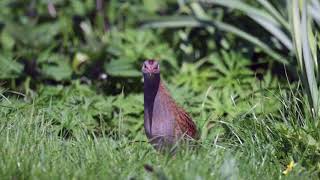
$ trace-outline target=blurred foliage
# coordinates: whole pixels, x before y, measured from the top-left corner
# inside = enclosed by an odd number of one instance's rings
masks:
[[[203,138],[215,135],[210,124],[215,120],[222,118],[231,119],[245,115],[252,111],[258,114],[277,112],[280,104],[276,99],[267,100],[266,96],[277,92],[277,87],[282,77],[273,73],[273,59],[257,50],[252,45],[241,42],[232,33],[224,34],[216,27],[201,28],[197,27],[179,27],[171,29],[149,29],[144,26],[151,22],[146,20],[167,15],[173,16],[183,14],[190,14],[195,6],[190,6],[182,1],[167,0],[160,3],[154,0],[150,1],[131,0],[127,1],[103,1],[99,0],[93,1],[21,1],[17,0],[13,1],[4,0],[0,2],[3,10],[0,14],[1,30],[0,66],[1,70],[0,77],[4,88],[24,93],[24,100],[36,100],[36,104],[40,103],[39,108],[50,101],[52,105],[50,111],[57,112],[50,118],[54,124],[59,124],[59,129],[72,135],[80,125],[86,127],[88,131],[93,132],[100,128],[107,132],[112,132],[121,121],[123,133],[133,137],[139,137],[135,132],[142,130],[143,124],[142,88],[140,66],[145,59],[150,58],[160,60],[163,78],[174,98],[195,117],[199,128],[203,130]],[[222,7],[216,7],[212,15],[221,20],[227,18],[241,19],[243,15],[226,12]],[[73,122],[73,117],[77,117],[82,110],[87,113],[76,119],[83,119],[83,123]],[[82,97],[92,97],[85,100]]]
[[[2,72],[2,80],[24,80],[28,77],[32,77],[33,80],[39,80],[43,83],[52,80],[56,82],[69,81],[78,77],[85,77],[95,80],[99,79],[100,75],[107,74],[108,80],[114,78],[134,78],[140,76],[140,65],[143,60],[147,58],[155,58],[166,62],[173,67],[177,69],[177,63],[173,52],[165,41],[160,41],[159,37],[150,30],[141,31],[134,29],[134,24],[138,22],[141,13],[151,14],[158,9],[158,3],[145,1],[146,7],[151,7],[151,9],[136,5],[140,1],[125,2],[111,1],[107,2],[101,1],[72,1],[68,2],[64,1],[20,1],[2,1],[1,6],[3,10],[0,14],[0,21],[2,25],[1,34],[1,52],[2,56],[1,67],[11,64],[9,68]],[[20,64],[12,64],[15,62]]]

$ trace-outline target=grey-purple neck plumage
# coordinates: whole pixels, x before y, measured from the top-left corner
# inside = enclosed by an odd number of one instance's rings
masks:
[[[152,133],[152,121],[154,104],[155,98],[159,90],[160,84],[160,73],[151,75],[147,73],[145,73],[143,74],[144,78],[144,106],[145,114],[147,115],[147,119],[145,119],[145,125],[147,136],[150,137]]]

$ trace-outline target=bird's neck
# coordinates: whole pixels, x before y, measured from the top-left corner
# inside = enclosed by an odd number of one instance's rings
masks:
[[[151,110],[153,109],[153,107],[154,101],[160,87],[160,74],[155,74],[152,76],[147,75],[149,74],[144,74],[144,99],[145,109],[146,107]]]
[[[153,111],[155,99],[160,87],[160,74],[155,74],[152,76],[147,75],[149,74],[144,74],[144,114],[145,128],[147,135],[147,136],[151,136],[152,132],[152,123]]]

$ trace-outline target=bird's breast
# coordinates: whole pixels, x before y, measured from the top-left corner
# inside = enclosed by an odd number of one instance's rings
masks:
[[[166,143],[174,143],[174,130],[175,120],[174,113],[169,101],[166,97],[161,96],[161,94],[157,94],[153,103],[153,107],[151,115],[153,117],[149,117],[151,121],[151,122],[145,122],[145,126],[146,133],[148,137],[151,141],[152,142],[160,144],[164,141],[166,141]],[[145,111],[145,121],[146,121],[146,116],[150,116],[150,113],[149,113]]]

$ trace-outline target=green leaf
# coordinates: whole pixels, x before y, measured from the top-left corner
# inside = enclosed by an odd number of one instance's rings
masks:
[[[263,10],[258,9],[251,6],[246,3],[240,1],[222,0],[219,0],[215,1],[209,1],[209,2],[227,7],[234,9],[240,10],[263,27],[264,29],[268,31],[274,36],[281,42],[290,50],[292,50],[293,46],[291,41],[286,34],[282,29],[281,24],[285,27],[286,30],[289,30],[289,26],[288,24],[284,19],[271,4],[264,0],[259,0],[259,2],[272,14],[269,14]]]
[[[63,56],[58,55],[54,55],[50,57],[49,62],[51,63],[46,64],[45,63],[41,69],[44,74],[50,78],[51,78],[58,81],[66,80],[70,80],[72,73],[72,68],[71,68],[67,58]]]
[[[15,41],[11,35],[5,31],[3,31],[1,35],[1,43],[2,47],[6,50],[10,50],[14,47],[15,43]]]
[[[17,62],[13,59],[12,55],[5,53],[0,53],[0,79],[4,79],[15,78],[19,77],[22,73],[23,69],[23,65]]]
[[[72,67],[73,71],[77,72],[78,74],[80,71],[80,66],[89,60],[89,56],[86,54],[81,52],[77,52],[74,57],[72,61]]]
[[[302,43],[302,47],[303,55],[304,65],[306,69],[306,74],[311,97],[312,99],[312,103],[313,113],[318,114],[318,87],[316,80],[314,69],[315,67],[313,58],[311,53],[310,42],[309,44],[310,39],[308,27],[309,28],[311,27],[307,24],[311,22],[307,20],[307,3],[305,2],[303,3],[302,12],[302,20],[301,25],[302,29],[301,36],[303,40]]]
[[[202,27],[206,26],[206,25],[194,19],[196,18],[189,16],[163,16],[161,17],[154,18],[152,19],[144,20],[141,25],[140,28],[170,28],[189,27]]]
[[[274,17],[278,20],[276,21],[279,21],[288,31],[290,28],[289,24],[277,10],[269,1],[265,0],[258,0],[259,3],[265,7],[265,9],[269,11],[273,17]]]
[[[262,17],[258,16],[250,15],[251,14],[247,15],[250,17],[263,27],[264,29],[268,31],[275,37],[283,44],[284,44],[287,49],[291,51],[293,50],[293,46],[292,42],[287,35],[282,29],[281,27],[275,24],[274,24],[267,20]]]
[[[302,46],[301,31],[300,12],[299,7],[298,0],[293,0],[293,2],[291,4],[291,14],[290,12],[291,18],[291,23],[292,29],[291,33],[294,40],[295,49],[297,58],[301,68],[302,66],[303,68],[302,51]],[[306,72],[305,71],[302,67],[302,72]]]
[[[159,6],[159,3],[162,3],[156,0],[143,0],[144,7],[150,12],[154,12],[158,10]]]
[[[309,133],[307,136],[307,142],[308,140],[307,144],[310,146],[318,146],[319,144]]]
[[[270,14],[262,10],[251,6],[246,3],[245,3],[240,0],[236,1],[232,0],[206,0],[207,4],[208,3],[216,4],[234,9],[240,10],[243,12],[247,14],[250,14],[254,16],[258,16],[262,17],[267,20],[274,24],[280,25],[279,24],[279,22],[273,18]]]
[[[128,77],[136,77],[141,76],[141,72],[134,68],[133,64],[128,60],[122,59],[120,60],[113,60],[109,63],[105,65],[105,69],[107,72],[109,74],[113,76]]]
[[[214,20],[209,20],[211,21],[196,18],[188,16],[182,16],[177,18],[173,18],[169,17],[166,21],[163,16],[162,18],[161,16],[160,21],[153,20],[152,22],[143,24],[142,27],[144,28],[148,27],[149,28],[167,28],[188,27],[196,27],[194,26],[203,27],[212,26],[217,28],[223,31],[232,33],[250,42],[259,47],[266,53],[272,57],[279,62],[284,64],[288,64],[288,61],[280,54],[275,51],[265,43],[260,40],[256,37],[249,34],[238,28],[226,23],[220,21]]]

